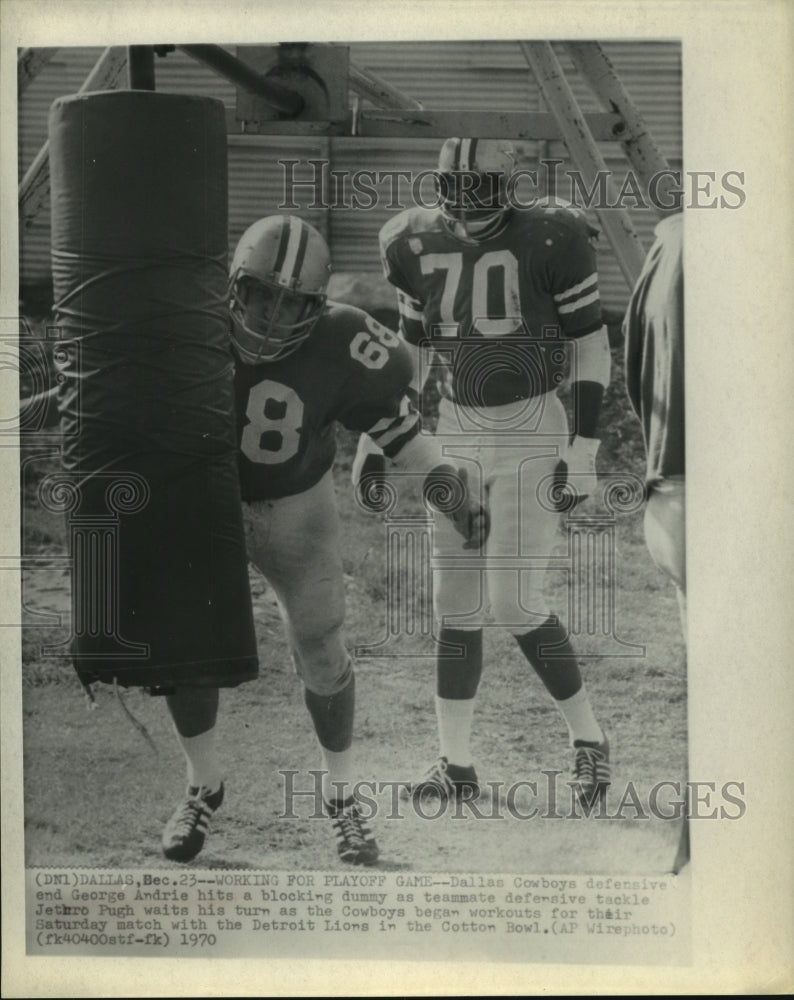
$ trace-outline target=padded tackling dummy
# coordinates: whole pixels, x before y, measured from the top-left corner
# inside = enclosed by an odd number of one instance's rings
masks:
[[[227,162],[225,112],[219,100],[143,91],[119,91],[70,96],[54,101],[49,117],[54,312],[59,331],[59,405],[64,436],[62,482],[52,492],[67,496],[73,570],[72,661],[83,684],[98,681],[157,688],[187,685],[234,686],[257,675],[258,670],[236,464],[233,385],[226,304],[227,262]]]

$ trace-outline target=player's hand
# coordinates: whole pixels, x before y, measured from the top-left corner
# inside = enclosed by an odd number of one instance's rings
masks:
[[[569,444],[555,470],[554,495],[557,500],[557,509],[563,511],[569,511],[597,490],[596,456],[601,443],[599,439],[583,437],[576,435]]]
[[[426,481],[427,494],[432,505],[447,516],[464,539],[463,549],[479,549],[486,543],[490,530],[490,513],[488,508],[472,496],[469,485],[468,474],[465,468],[454,469],[450,466],[441,466],[430,473]]]
[[[362,508],[372,513],[382,512],[381,501],[384,495],[384,487],[387,477],[385,456],[368,435],[362,434],[359,439],[357,450],[352,467],[351,478],[356,499]]]

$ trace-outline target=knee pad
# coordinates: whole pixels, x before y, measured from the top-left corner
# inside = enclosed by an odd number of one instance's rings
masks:
[[[478,688],[483,666],[483,633],[481,629],[458,629],[443,627],[440,631],[437,659],[437,695],[442,698],[453,699],[470,699],[475,697]]]

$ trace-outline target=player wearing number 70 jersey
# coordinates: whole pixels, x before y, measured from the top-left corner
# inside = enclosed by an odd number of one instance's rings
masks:
[[[609,381],[610,355],[601,310],[592,234],[582,214],[551,205],[515,209],[515,157],[511,145],[498,140],[448,139],[441,149],[436,177],[439,208],[409,208],[390,219],[379,234],[384,273],[396,289],[401,334],[414,353],[418,392],[428,374],[427,355],[443,376],[437,433],[450,451],[468,460],[488,492],[492,523],[488,544],[480,559],[461,559],[461,547],[442,523],[435,532],[434,606],[440,628],[436,701],[441,757],[415,786],[416,795],[430,790],[445,798],[479,790],[470,744],[474,702],[482,669],[482,624],[502,625],[510,631],[566,720],[574,752],[574,788],[589,803],[609,784],[609,751],[606,737],[593,712],[567,632],[550,610],[543,592],[543,561],[551,556],[560,515],[543,498],[543,483],[567,473],[568,487],[581,499],[593,490],[598,441],[595,435],[604,388]],[[383,473],[368,441],[361,441],[353,473],[364,496],[367,473],[375,479]],[[570,436],[565,411],[556,391],[570,370],[576,423]]]
[[[466,545],[479,546],[487,533],[487,514],[469,496],[464,478],[442,456],[436,440],[420,433],[420,419],[405,395],[413,372],[410,354],[401,339],[360,309],[327,301],[326,290],[331,271],[329,249],[319,232],[296,216],[272,216],[257,221],[242,235],[232,261],[229,290],[239,452],[239,470],[249,557],[274,588],[323,759],[323,797],[342,861],[370,865],[379,857],[376,843],[357,807],[353,791],[357,777],[351,750],[355,695],[353,664],[342,637],[345,601],[339,525],[331,470],[335,455],[334,423],[369,434],[398,467],[424,474],[426,497],[446,500],[444,512]],[[213,746],[217,693],[213,705],[206,705],[201,721],[184,704],[171,709],[188,761],[188,796],[165,831],[165,855],[185,861],[201,849],[209,817],[219,803],[221,784]]]

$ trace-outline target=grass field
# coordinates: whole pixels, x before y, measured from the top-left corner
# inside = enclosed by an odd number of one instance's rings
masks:
[[[644,647],[644,655],[594,657],[604,646],[595,636],[576,643],[595,710],[607,727],[613,751],[614,777],[605,817],[572,818],[565,777],[570,765],[565,725],[510,637],[500,630],[486,630],[486,666],[476,714],[473,746],[481,781],[503,782],[501,797],[484,796],[478,817],[469,811],[426,820],[387,788],[375,795],[379,814],[373,821],[385,869],[478,872],[662,872],[671,869],[680,824],[649,815],[647,793],[659,781],[685,782],[687,751],[685,658],[673,588],[649,560],[642,536],[641,511],[617,517],[614,581],[616,633],[622,641]],[[122,695],[126,707],[150,735],[154,748],[141,735],[111,688],[97,685],[97,709],[91,712],[69,662],[43,656],[41,647],[67,635],[70,593],[62,522],[35,504],[35,482],[56,460],[41,453],[23,486],[24,552],[41,558],[24,579],[23,682],[26,860],[29,865],[166,867],[159,848],[160,831],[184,785],[183,761],[163,701],[133,688]],[[285,818],[283,769],[296,770],[295,787],[306,790],[320,761],[299,686],[291,665],[272,592],[255,570],[249,571],[261,665],[259,679],[222,694],[219,740],[228,793],[205,850],[193,865],[212,868],[300,869],[337,867],[328,821],[312,819],[313,803],[306,797],[295,802],[295,818]],[[368,656],[358,659],[355,741],[363,780],[384,783],[413,778],[437,755],[432,641],[421,634],[405,644],[400,657]],[[348,602],[347,637],[350,647],[375,643],[386,631],[385,523],[381,515],[365,515],[354,506],[348,480],[354,437],[340,430],[336,483],[341,516]],[[627,412],[618,371],[607,401],[601,469],[642,473],[637,427]],[[552,607],[567,617],[568,585],[566,573],[550,573]],[[504,790],[519,782],[536,782],[537,792],[524,783],[508,804]],[[61,615],[61,626],[41,624],[44,611]],[[627,782],[635,789],[639,810],[625,798]],[[557,788],[557,807],[548,801],[549,784]],[[561,772],[556,780],[542,772]]]

